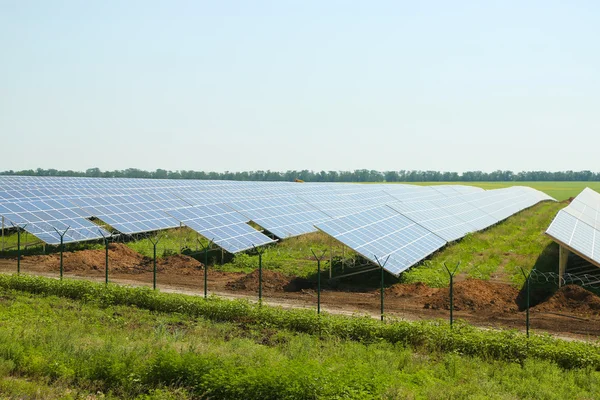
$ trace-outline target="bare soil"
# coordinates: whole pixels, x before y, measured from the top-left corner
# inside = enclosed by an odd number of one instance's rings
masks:
[[[454,283],[454,317],[482,327],[525,329],[525,314],[522,307],[522,293],[513,286],[495,281],[486,281],[467,279]],[[531,308],[531,329],[574,338],[597,339],[600,335],[600,297],[580,287],[570,285],[564,287]],[[385,313],[390,316],[412,320],[421,319],[448,319],[450,305],[448,288],[436,289],[421,283],[411,284],[396,284],[385,289]],[[317,296],[315,283],[301,278],[287,276],[277,271],[262,270],[264,301],[287,307],[316,307]],[[157,260],[157,284],[161,290],[201,294],[204,289],[204,274],[203,265],[193,258],[181,255],[175,255]],[[377,315],[380,311],[380,292],[371,288],[358,289],[340,286],[336,288],[325,285],[321,295],[322,309],[335,313]],[[136,285],[152,285],[153,260],[145,257],[121,244],[114,244],[109,247],[109,279],[114,282]],[[258,270],[249,274],[221,272],[210,266],[208,272],[208,289],[210,293],[228,297],[255,299],[258,293]],[[64,253],[64,276],[100,280],[104,278],[105,250],[85,250],[71,253]],[[21,258],[21,272],[48,276],[57,276],[59,268],[59,255],[53,254],[45,256],[29,256]],[[16,259],[0,259],[0,272],[16,272]]]

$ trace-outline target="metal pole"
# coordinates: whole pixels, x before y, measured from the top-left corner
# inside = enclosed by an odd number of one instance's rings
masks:
[[[317,263],[318,265],[318,273],[317,277],[318,289],[317,293],[318,307],[318,314],[320,314],[321,306],[321,299],[320,301],[321,295],[321,274],[320,261],[319,259]]]
[[[64,279],[63,278],[63,258],[64,244],[63,235],[61,235],[60,248],[60,280]]]
[[[329,275],[329,279],[333,278],[332,277],[333,258],[333,241],[331,238],[330,243],[330,262]]]
[[[70,229],[70,225],[65,231],[61,233],[55,228],[53,228],[57,233],[60,237],[60,280],[64,279],[63,278],[63,262],[64,242],[64,237],[69,229]]]
[[[530,305],[530,275],[528,275],[527,280],[527,290],[526,311],[526,330],[527,336],[529,339],[530,333],[530,309],[529,311]]]
[[[2,251],[6,250],[5,249],[5,219],[3,215],[2,217]]]
[[[179,240],[179,254],[182,254],[182,239],[183,231],[182,227],[183,225],[181,221],[180,223]]]
[[[520,267],[522,273],[526,280],[526,334],[528,339],[530,336],[530,315],[529,311],[530,305],[530,280],[531,272],[527,275],[526,275],[524,270]]]
[[[156,290],[156,277],[157,273],[156,262],[156,249],[157,243],[153,243],[153,289]]]
[[[451,329],[453,325],[453,282],[453,275],[450,275],[450,325]]]
[[[208,245],[204,250],[204,298],[207,298],[207,280],[208,260]]]
[[[449,291],[450,299],[450,326],[452,329],[453,325],[453,312],[454,308],[453,301],[453,278],[460,264],[460,260],[456,266],[454,270],[452,271],[447,267],[445,261],[444,264],[443,264],[449,275],[450,281]]]
[[[374,256],[381,270],[381,283],[380,294],[381,318],[380,316],[382,323],[384,320],[384,267],[385,265],[388,261],[390,256],[388,254],[388,256],[383,263],[383,264],[379,261],[378,257],[376,255]]]
[[[317,260],[318,273],[317,276],[317,310],[318,314],[320,314],[321,306],[321,300],[320,302],[321,294],[321,273],[320,262],[323,258],[325,254],[326,250],[323,251],[320,257],[317,257],[317,256],[313,250],[311,248],[311,251],[314,256]]]
[[[104,239],[105,243],[105,284],[108,285],[109,279],[109,247],[108,238],[105,237]]]
[[[20,229],[21,228],[17,227],[17,234],[18,238],[17,243],[17,273],[20,274],[20,262],[21,258],[20,245]]]
[[[382,265],[381,270],[381,288],[380,292],[381,300],[380,298],[381,304],[381,321],[385,320],[384,319],[384,269]]]
[[[259,253],[259,304],[262,304],[262,253]]]
[[[262,305],[262,255],[263,251],[259,251],[256,247],[257,246],[252,245],[252,246],[258,254],[259,256],[259,286],[258,291],[259,289],[259,305]]]

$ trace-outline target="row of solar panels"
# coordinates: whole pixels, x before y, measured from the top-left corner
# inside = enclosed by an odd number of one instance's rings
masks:
[[[323,222],[315,226],[340,241],[374,263],[385,262],[385,270],[397,275],[428,256],[448,243],[463,237],[469,233],[481,230],[497,223],[522,210],[530,207],[541,201],[554,200],[542,192],[526,187],[514,187],[437,199],[393,203],[364,212]]]
[[[212,181],[177,181],[121,179],[0,177],[0,215],[10,224],[20,226],[49,244],[60,243],[59,233],[69,227],[63,241],[72,242],[96,239],[109,233],[88,219],[95,217],[122,233],[130,234],[167,229],[185,225],[232,253],[274,242],[271,238],[251,227],[247,222],[254,221],[280,239],[316,231],[315,226],[330,234],[373,261],[374,256],[390,257],[389,271],[398,273],[408,261],[421,259],[429,254],[431,248],[459,238],[470,232],[484,228],[540,201],[552,199],[542,193],[529,188],[514,188],[489,191],[467,186],[449,185],[432,186],[396,185],[315,184]],[[326,224],[342,223],[344,218],[353,222],[351,233],[328,232]],[[407,230],[404,217],[432,234],[430,244],[420,238],[427,236]],[[411,254],[403,262],[394,260],[402,253]],[[123,181],[131,182],[131,187],[125,187]],[[379,224],[388,230],[375,229]]]
[[[587,187],[566,207],[559,211],[547,230],[546,234],[562,245],[582,256],[600,267],[600,194]]]
[[[92,191],[82,181],[81,188],[76,188],[77,179],[64,179],[24,178],[26,189],[19,189],[17,185],[11,185],[0,178],[4,191],[0,191],[0,198],[12,197],[13,201],[0,202],[0,213],[8,223],[20,226],[49,244],[60,243],[59,233],[69,228],[63,239],[65,243],[96,239],[109,233],[87,219],[96,217],[122,233],[131,234],[174,228],[183,223],[233,253],[271,242],[270,238],[251,228],[246,223],[251,220],[263,226],[280,239],[315,231],[314,224],[334,217],[353,213],[402,198],[434,198],[481,190],[476,188],[439,186],[435,188],[400,185],[387,187],[396,197],[382,191],[374,185],[303,185],[286,183],[192,182],[201,184],[183,185],[176,181],[167,186],[160,181],[137,180],[133,188],[122,189],[112,184],[123,184],[117,179],[82,179],[95,184],[96,188]],[[206,190],[191,190],[199,185]]]

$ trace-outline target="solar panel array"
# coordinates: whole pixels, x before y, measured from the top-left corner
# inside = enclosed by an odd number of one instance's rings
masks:
[[[482,192],[470,191],[453,191],[446,188],[440,192],[448,197],[438,196],[432,193],[415,201],[402,201],[356,214],[344,216],[315,225],[321,230],[353,249],[376,264],[380,260],[387,260],[385,270],[397,275],[428,256],[448,243],[463,237],[469,233],[484,229],[501,221],[511,215],[544,200],[554,200],[549,196],[527,187],[512,187],[505,189],[499,189]]]
[[[0,176],[0,213],[6,226],[18,225],[47,243],[56,244],[60,239],[55,230],[70,228],[65,237],[65,243],[98,239],[109,233],[92,221],[97,219],[121,234],[135,234],[163,230],[185,225],[233,254],[275,241],[266,234],[282,239],[322,230],[344,243],[372,261],[390,256],[388,271],[399,273],[446,244],[467,234],[487,227],[522,209],[551,198],[533,189],[520,187],[487,191],[469,186],[454,185],[422,186],[403,184],[369,184],[262,182],[89,178]],[[253,228],[248,222],[255,222],[264,232]]]
[[[545,233],[556,241],[578,254],[583,256],[600,267],[600,194],[587,187],[566,207],[558,212],[556,216]]]

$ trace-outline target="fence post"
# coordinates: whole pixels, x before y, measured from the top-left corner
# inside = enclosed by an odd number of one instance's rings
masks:
[[[21,258],[20,245],[20,227],[17,227],[17,273],[20,274],[20,262]]]
[[[153,245],[153,290],[156,290],[157,282],[157,272],[156,257],[156,249],[158,244],[161,239],[161,237],[157,236],[153,239],[148,238],[150,239],[149,240]]]
[[[109,245],[108,240],[110,236],[105,236],[101,229],[97,229],[102,236],[104,240],[105,248],[105,284],[108,285],[109,279]]]
[[[211,239],[205,247],[202,243],[199,244],[203,247],[204,253],[204,297],[206,300],[207,296],[207,290],[208,270],[208,251],[214,239]]]
[[[525,272],[521,266],[520,269],[526,281],[526,334],[528,339],[530,336],[530,315],[529,311],[530,305],[530,283],[531,271],[529,274],[525,274]]]
[[[69,225],[65,231],[61,233],[55,228],[53,228],[57,233],[60,237],[60,280],[64,279],[63,278],[63,262],[64,242],[64,237],[69,229],[71,229]]]
[[[320,313],[321,307],[321,303],[320,299],[321,295],[321,273],[320,262],[321,260],[324,256],[327,250],[323,250],[323,251],[320,257],[319,258],[311,248],[311,251],[317,261],[318,272],[317,277],[317,311],[319,315]]]
[[[258,253],[259,257],[259,285],[258,289],[259,293],[259,305],[262,305],[262,255],[264,251],[265,250],[260,251],[255,247],[257,246],[252,245],[256,252]]]
[[[376,255],[374,255],[375,258],[380,268],[381,272],[381,277],[380,298],[380,318],[383,323],[384,319],[384,267],[388,261],[390,257],[389,254],[387,257],[383,263],[384,264],[381,263]]]
[[[444,264],[443,264],[449,275],[450,281],[449,291],[450,297],[450,326],[452,329],[453,325],[453,311],[454,307],[453,300],[453,279],[458,268],[460,264],[460,260],[456,266],[454,270],[451,272],[448,267],[447,268],[445,261]]]

